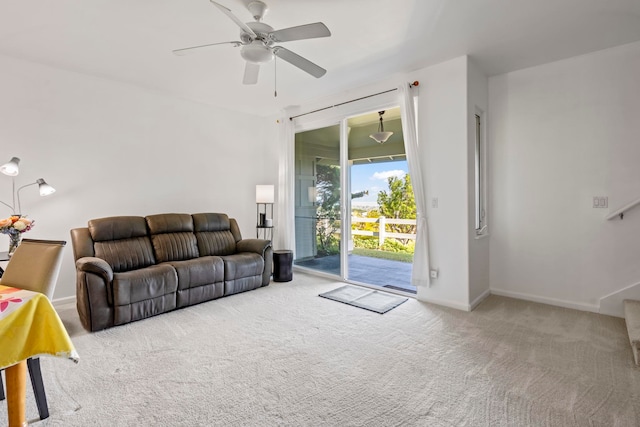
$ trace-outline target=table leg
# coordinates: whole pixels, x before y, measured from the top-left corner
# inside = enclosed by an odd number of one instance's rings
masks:
[[[25,402],[26,400],[26,373],[27,369],[26,360],[5,369],[6,382],[6,388],[9,424],[9,427],[27,427]]]

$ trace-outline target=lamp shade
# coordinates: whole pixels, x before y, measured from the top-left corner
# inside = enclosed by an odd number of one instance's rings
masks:
[[[274,203],[274,185],[256,185],[256,203]]]
[[[308,201],[311,203],[315,203],[318,195],[316,187],[308,187]]]
[[[382,143],[386,142],[393,133],[394,132],[385,131],[387,132],[376,132],[370,135],[370,138],[374,139],[377,143]]]
[[[0,172],[1,172],[6,175],[11,176],[17,176],[19,173],[19,165],[20,159],[16,157],[13,157],[9,162],[0,166]]]
[[[383,116],[385,112],[384,110],[378,112],[379,116],[379,123],[377,131],[371,134],[370,137],[380,144],[386,142],[393,133],[389,131],[385,132],[384,127],[383,120]]]
[[[40,196],[47,196],[52,194],[57,190],[51,186],[44,181],[45,180],[41,178],[36,181],[36,182],[39,186],[39,190]]]

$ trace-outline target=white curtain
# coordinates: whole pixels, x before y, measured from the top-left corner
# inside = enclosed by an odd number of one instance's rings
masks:
[[[430,282],[429,273],[430,269],[428,235],[426,187],[423,177],[417,127],[418,129],[414,91],[418,90],[411,88],[407,82],[399,85],[398,92],[400,96],[401,118],[405,149],[407,156],[409,172],[413,188],[417,212],[417,227],[415,249],[412,274],[412,284],[417,287],[429,286]]]
[[[280,150],[279,155],[279,166],[277,224],[275,239],[275,249],[284,249],[295,250],[295,245],[294,188],[295,181],[294,173],[294,164],[295,132],[293,121],[289,119],[290,114],[284,109],[278,122],[278,138]]]

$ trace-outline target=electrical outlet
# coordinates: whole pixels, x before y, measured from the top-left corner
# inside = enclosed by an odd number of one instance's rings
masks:
[[[437,279],[439,274],[437,269],[431,269],[430,272],[430,277],[433,279]]]
[[[436,197],[432,198],[432,208],[438,208],[438,199],[439,198]]]

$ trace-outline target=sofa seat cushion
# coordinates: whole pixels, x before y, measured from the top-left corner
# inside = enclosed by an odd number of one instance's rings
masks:
[[[176,270],[178,280],[177,303],[177,307],[183,307],[221,297],[224,293],[224,266],[222,258],[215,256],[209,256],[183,261],[176,261],[168,263]]]
[[[114,307],[114,324],[118,325],[141,319],[172,310],[176,308],[176,296],[178,281],[175,269],[167,264],[160,264],[141,269],[114,274],[112,285],[112,292]]]
[[[225,287],[224,294],[229,295],[255,289],[262,286],[262,275],[264,268],[264,259],[259,255],[255,253],[244,252],[237,254],[220,257],[224,260],[224,271]]]
[[[255,276],[256,275],[261,275],[264,269],[264,259],[259,255],[255,253],[244,252],[244,253],[235,254],[221,257],[224,262],[224,280],[231,280],[239,278]]]

